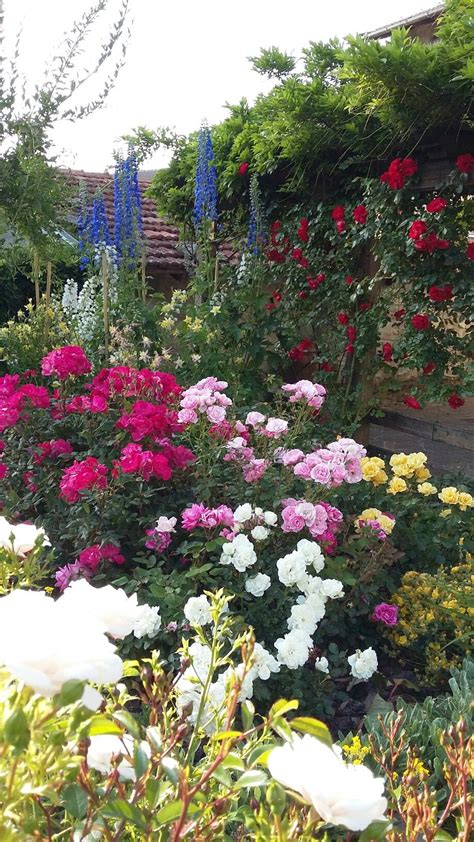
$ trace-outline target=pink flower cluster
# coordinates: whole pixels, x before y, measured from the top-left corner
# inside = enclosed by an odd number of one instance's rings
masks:
[[[89,412],[96,414],[106,413],[109,409],[107,402],[103,396],[99,394],[94,393],[89,396],[87,395],[76,395],[66,404],[66,411],[71,414],[82,414]]]
[[[312,536],[319,542],[324,542],[328,545],[327,550],[332,551],[336,544],[336,534],[342,526],[343,515],[340,510],[324,502],[314,504],[303,500],[289,498],[282,501],[282,516],[283,522],[282,531],[287,533],[303,531],[306,527]]]
[[[300,380],[294,384],[284,384],[281,388],[286,394],[290,395],[289,402],[292,403],[303,401],[309,406],[317,410],[321,408],[326,396],[326,389],[321,385],[312,382],[308,380]]]
[[[41,370],[43,375],[48,376],[56,376],[61,380],[65,380],[70,376],[79,376],[90,373],[92,368],[91,364],[84,351],[80,346],[64,346],[50,352],[42,359]]]
[[[224,461],[236,461],[241,464],[243,476],[246,482],[257,482],[265,473],[270,464],[269,460],[256,458],[254,454],[254,449],[248,445],[248,432],[245,426],[240,424],[241,434],[228,441],[226,445],[226,453],[224,456]]]
[[[163,552],[170,545],[172,538],[171,533],[175,532],[175,526],[178,519],[174,517],[168,518],[165,516],[161,516],[158,520],[156,526],[153,528],[146,530],[147,540],[144,542],[146,547],[156,552]]]
[[[265,415],[257,411],[252,411],[248,413],[245,424],[253,428],[255,433],[264,435],[269,438],[278,438],[288,432],[288,422],[283,419],[272,417],[267,418]]]
[[[317,483],[331,488],[340,486],[343,482],[356,483],[362,481],[362,473],[360,461],[366,454],[366,450],[352,439],[346,438],[341,438],[327,446],[305,456],[303,460],[294,465],[294,474],[306,480],[312,480]]]
[[[58,569],[55,574],[55,584],[58,589],[64,591],[72,581],[84,578],[89,579],[92,577],[92,571],[88,568],[83,566],[78,559],[74,562],[66,565]]]
[[[182,522],[182,528],[187,531],[191,531],[196,528],[211,529],[221,526],[231,528],[234,526],[234,518],[232,509],[225,505],[220,505],[219,507],[211,509],[201,503],[197,503],[191,505],[183,511],[181,516]]]
[[[120,459],[114,463],[114,467],[126,474],[138,474],[147,481],[152,477],[158,478],[166,481],[170,479],[172,475],[172,471],[170,463],[168,459],[163,453],[159,453],[148,450],[144,450],[140,444],[130,443],[121,450]]]
[[[41,465],[46,459],[56,459],[58,456],[71,454],[73,451],[72,445],[67,441],[63,439],[53,439],[49,441],[36,443],[36,451],[33,456],[33,460],[37,465]]]
[[[87,568],[93,573],[96,571],[101,561],[109,561],[120,566],[125,563],[125,558],[121,553],[119,547],[112,543],[102,545],[96,544],[90,546],[81,551],[79,555],[78,560],[82,566]]]
[[[41,409],[48,409],[50,402],[50,397],[48,391],[45,387],[32,384],[26,384],[20,385],[20,379],[19,375],[4,375],[0,380],[0,433],[15,425],[19,421],[22,414],[22,410],[29,404],[33,407]]]
[[[135,397],[147,398],[167,402],[173,401],[182,392],[182,388],[177,382],[174,376],[165,372],[153,371],[149,369],[137,369],[126,366],[118,366],[110,368],[103,369],[93,378],[90,389],[93,394],[100,395],[108,400],[120,397],[126,398]]]
[[[214,377],[208,377],[201,380],[196,384],[184,391],[180,403],[181,409],[178,414],[178,421],[185,424],[193,424],[198,422],[199,413],[206,414],[209,421],[213,424],[221,424],[226,416],[226,408],[233,403],[223,392],[228,386],[228,382],[218,380]]]
[[[81,461],[75,460],[71,466],[64,470],[60,483],[60,495],[67,503],[76,503],[80,498],[82,492],[93,488],[104,489],[107,485],[107,467],[101,463],[96,457],[89,456]]]

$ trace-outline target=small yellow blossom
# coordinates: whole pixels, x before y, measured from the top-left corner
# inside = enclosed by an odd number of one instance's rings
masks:
[[[444,518],[448,518],[452,513],[452,509],[444,509],[440,512],[440,516]]]
[[[210,312],[212,315],[216,315],[220,313],[221,311],[221,306],[219,305],[215,305],[211,308]]]
[[[394,495],[398,493],[402,493],[406,491],[408,487],[406,481],[399,476],[395,476],[390,482],[387,488],[387,493]]]
[[[415,477],[418,481],[423,482],[430,478],[431,476],[431,472],[425,467],[424,467],[417,469],[415,472]]]
[[[167,317],[160,322],[160,326],[164,329],[170,329],[174,326],[175,322],[174,318],[168,317]]]
[[[470,494],[466,492],[458,492],[458,504],[461,511],[466,511],[468,507],[474,507],[474,497]]]
[[[426,482],[417,485],[418,492],[424,496],[432,495],[437,493],[437,489],[432,483]]]

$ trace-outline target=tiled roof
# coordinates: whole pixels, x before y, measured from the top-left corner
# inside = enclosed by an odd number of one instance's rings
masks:
[[[183,254],[178,245],[179,235],[177,227],[157,215],[156,206],[153,200],[144,195],[151,182],[140,177],[139,181],[142,198],[142,211],[146,252],[147,270],[152,271],[159,271],[181,276],[186,274],[185,262]],[[84,187],[92,198],[99,188],[103,195],[110,229],[113,231],[114,207],[113,184],[113,176],[108,173],[96,173],[77,170],[63,170],[62,173],[67,179],[70,184]]]

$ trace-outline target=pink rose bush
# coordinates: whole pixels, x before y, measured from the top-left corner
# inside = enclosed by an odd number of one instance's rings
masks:
[[[90,373],[92,368],[91,364],[82,348],[78,346],[65,346],[47,354],[43,359],[41,369],[43,375],[48,376],[55,376],[62,380],[66,380],[69,376],[78,377]]]

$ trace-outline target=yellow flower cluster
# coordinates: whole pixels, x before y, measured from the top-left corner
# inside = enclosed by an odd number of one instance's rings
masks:
[[[462,563],[449,569],[441,568],[434,575],[412,571],[406,573],[398,590],[391,598],[391,602],[399,607],[398,625],[393,628],[387,628],[385,632],[395,646],[416,650],[409,656],[416,662],[424,665],[424,675],[435,680],[453,666],[458,666],[470,652],[469,639],[474,613],[474,558],[468,555]]]
[[[160,321],[160,325],[163,329],[168,330],[173,328],[176,322],[177,321],[173,318],[169,316],[166,317]]]
[[[417,489],[420,494],[424,496],[429,496],[437,493],[437,488],[432,483],[428,482],[424,482],[417,485]]]
[[[387,535],[391,534],[395,525],[395,520],[382,513],[378,508],[370,508],[362,511],[360,515],[354,521],[356,529],[359,531],[368,521],[377,521],[383,531]]]
[[[382,485],[388,481],[388,476],[385,470],[385,464],[384,460],[378,457],[363,457],[360,462],[361,466],[363,479],[368,482],[372,482],[374,486]]]
[[[184,324],[188,327],[191,332],[197,332],[202,329],[203,325],[203,320],[196,317],[194,318],[190,316],[186,316],[184,320]]]
[[[347,760],[354,765],[360,765],[368,754],[370,754],[370,748],[367,746],[363,746],[359,737],[354,735],[350,744],[345,744],[342,746],[342,750]]]
[[[421,452],[406,454],[405,453],[393,454],[390,459],[390,466],[395,477],[414,478],[421,482],[427,480],[431,475],[429,471],[426,467],[427,455]]]
[[[438,496],[443,503],[450,505],[457,505],[461,511],[465,511],[469,508],[474,507],[474,498],[470,493],[459,491],[455,486],[449,486],[442,489]]]

